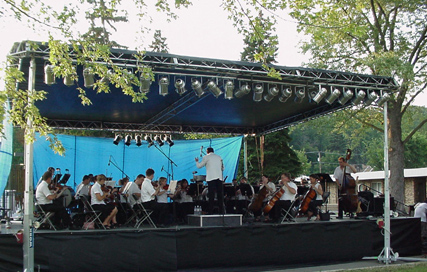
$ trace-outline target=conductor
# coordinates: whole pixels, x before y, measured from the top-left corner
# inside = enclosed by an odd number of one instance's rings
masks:
[[[213,214],[213,210],[214,204],[215,192],[217,195],[218,205],[220,214],[223,214],[224,210],[224,205],[223,201],[224,197],[223,192],[223,173],[224,167],[222,158],[218,155],[214,153],[214,149],[210,146],[207,150],[207,154],[203,157],[201,163],[197,157],[195,158],[196,164],[198,168],[206,167],[206,178],[208,185],[208,193],[209,203],[208,210],[209,214]]]

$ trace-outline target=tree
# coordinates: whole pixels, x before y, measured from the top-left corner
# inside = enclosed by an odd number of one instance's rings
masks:
[[[152,43],[149,48],[152,52],[167,53],[168,53],[168,46],[166,43],[166,37],[163,37],[161,33],[161,30],[156,30],[154,34],[154,39]]]

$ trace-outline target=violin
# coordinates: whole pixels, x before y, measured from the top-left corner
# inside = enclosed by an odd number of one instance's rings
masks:
[[[164,190],[168,190],[169,189],[169,185],[167,184],[164,186],[163,187]]]

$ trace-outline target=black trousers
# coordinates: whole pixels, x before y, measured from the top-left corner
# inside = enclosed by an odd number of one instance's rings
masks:
[[[280,218],[282,209],[288,210],[291,207],[292,203],[290,200],[279,200],[277,201],[276,202],[274,208],[273,206],[274,212],[274,219],[277,220]]]
[[[50,204],[40,205],[44,212],[54,212],[54,224],[57,225],[61,224],[61,222],[64,227],[68,227],[71,226],[71,219],[68,213],[63,205],[60,205],[54,202],[55,203]]]
[[[154,200],[152,200],[148,202],[143,202],[142,205],[147,209],[153,210],[153,216],[151,217],[156,224],[166,224],[169,208],[168,210],[168,205],[162,205],[158,203]]]
[[[213,214],[215,196],[215,192],[217,194],[218,206],[219,210],[218,214],[223,214],[224,212],[224,198],[223,187],[223,183],[220,179],[216,179],[214,180],[208,181],[208,193],[209,203],[208,210],[209,214]]]

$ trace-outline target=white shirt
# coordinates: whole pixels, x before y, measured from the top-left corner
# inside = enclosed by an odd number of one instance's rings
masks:
[[[96,196],[97,192],[98,193],[102,196],[104,195],[104,193],[101,188],[101,185],[97,182],[95,182],[91,189],[91,205],[100,204],[105,205],[105,204],[104,200],[98,200]]]
[[[339,166],[335,169],[334,174],[334,178],[338,181],[340,185],[342,185],[344,174],[344,169],[340,169],[342,168]],[[348,166],[346,166],[345,169],[347,174],[351,174],[352,172],[351,168]]]
[[[292,201],[294,200],[297,193],[297,186],[294,182],[290,181],[289,180],[288,184],[291,188],[295,189],[295,193],[291,193],[289,189],[284,185],[281,187],[283,188],[285,192],[284,193],[280,198],[280,200],[287,200]]]
[[[218,179],[223,181],[223,173],[224,167],[222,158],[218,155],[214,154],[212,152],[204,156],[201,162],[196,162],[196,166],[199,168],[206,167],[206,181],[210,181]]]
[[[50,200],[47,198],[48,196],[53,194],[48,187],[49,185],[46,181],[42,181],[39,185],[36,190],[36,194],[37,204],[39,205],[52,204],[53,202],[54,201]]]
[[[89,195],[89,191],[90,185],[89,183],[85,185],[83,182],[81,183],[80,183],[76,189],[76,192],[75,197],[78,199],[80,195],[84,195],[88,196]]]
[[[141,192],[141,191],[136,183],[132,182],[128,182],[126,185],[124,191],[123,189],[123,194],[126,194],[127,196],[127,200],[131,207],[133,207],[136,203],[140,203],[141,202],[141,198],[138,198],[138,200],[135,200],[134,194],[140,194]]]
[[[166,192],[164,193],[156,196],[158,204],[159,203],[168,203],[168,196],[165,189],[162,188],[158,191],[161,192]]]
[[[179,203],[184,203],[193,202],[193,200],[192,196],[187,194],[187,193],[188,192],[183,190],[179,192],[180,196],[180,198],[175,201]]]
[[[322,200],[323,201],[322,195],[318,194],[316,190],[316,201],[317,200]],[[316,183],[315,186],[316,189],[317,189],[322,186],[321,185],[320,183]]]
[[[272,182],[268,182],[267,184],[267,188],[268,187],[273,190],[273,192],[276,190],[275,184]],[[263,201],[263,202],[267,202],[268,201],[273,197],[273,193],[269,193],[271,192],[269,190],[268,192],[269,194],[267,196]],[[259,190],[261,190],[264,186],[265,185],[261,185]]]
[[[427,203],[420,203],[416,205],[414,213],[414,217],[421,218],[421,222],[427,222],[427,216],[426,218],[427,208]]]
[[[155,190],[152,184],[150,179],[146,178],[145,178],[141,186],[141,201],[144,202],[148,202],[154,200],[155,198],[156,197],[152,195],[155,193]]]

